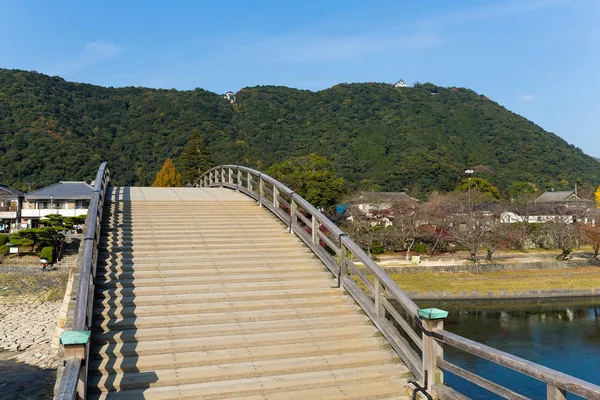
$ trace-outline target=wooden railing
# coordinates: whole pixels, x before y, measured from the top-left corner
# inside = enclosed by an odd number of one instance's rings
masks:
[[[98,245],[100,237],[104,202],[107,188],[110,181],[110,174],[106,162],[103,162],[98,170],[86,222],[86,230],[83,243],[84,248],[79,264],[79,282],[73,318],[73,323],[71,331],[64,331],[60,338],[64,349],[64,371],[58,383],[58,388],[55,395],[55,399],[65,400],[78,398],[85,399],[87,394],[87,379],[89,352],[89,341],[92,318],[92,313],[94,297],[94,289],[97,263]]]
[[[317,209],[289,188],[268,175],[249,168],[233,165],[225,165],[210,169],[195,184],[200,187],[225,187],[239,191],[256,200],[259,206],[267,208],[284,222],[290,231],[298,236],[320,259],[337,279],[338,285],[348,292],[374,323],[425,389],[443,398],[465,398],[461,394],[443,385],[443,371],[450,372],[502,397],[510,399],[526,399],[522,395],[451,363],[444,359],[444,346],[449,346],[488,360],[546,383],[548,400],[565,399],[568,392],[592,399],[600,399],[600,386],[595,385],[443,330],[443,319],[432,319],[420,316],[419,308],[385,271],[380,267],[338,227]],[[399,307],[387,299],[392,298]]]

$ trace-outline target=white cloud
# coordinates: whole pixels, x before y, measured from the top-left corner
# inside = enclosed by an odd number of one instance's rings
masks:
[[[124,51],[124,48],[109,41],[103,40],[99,40],[97,41],[92,41],[87,43],[79,54],[56,65],[50,69],[49,73],[63,76],[71,72],[81,70],[95,64],[101,63],[116,57]]]
[[[524,94],[517,97],[517,100],[522,101],[531,101],[535,99],[536,97],[535,95],[531,94]]]
[[[118,55],[124,50],[123,47],[117,45],[109,41],[100,40],[87,43],[84,50],[83,58],[99,60],[104,60],[112,58]]]

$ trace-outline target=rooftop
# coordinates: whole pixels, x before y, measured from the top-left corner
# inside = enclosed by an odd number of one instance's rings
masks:
[[[26,194],[20,191],[3,184],[0,184],[0,197],[6,198],[11,197],[24,197],[25,195]]]
[[[387,202],[403,201],[412,200],[410,196],[403,192],[370,192],[362,191],[356,199],[358,203],[363,202],[371,203],[378,202]]]
[[[38,200],[54,198],[55,199],[71,199],[75,200],[86,199],[90,199],[93,192],[93,187],[85,182],[62,181],[58,183],[29,193],[25,195],[25,198],[29,200]]]
[[[579,196],[573,191],[557,191],[555,192],[546,192],[539,196],[535,201],[536,203],[543,202],[561,202],[569,200],[572,201],[576,200],[580,200]]]

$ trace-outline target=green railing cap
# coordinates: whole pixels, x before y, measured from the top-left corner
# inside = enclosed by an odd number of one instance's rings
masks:
[[[424,309],[420,309],[419,311],[419,315],[421,318],[432,319],[430,320],[437,319],[442,319],[447,317],[448,316],[448,312],[440,309],[434,308],[428,308]]]
[[[60,342],[64,345],[84,345],[88,343],[92,331],[66,331],[61,334],[60,338]]]

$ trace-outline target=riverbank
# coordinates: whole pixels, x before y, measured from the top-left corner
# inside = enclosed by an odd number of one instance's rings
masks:
[[[593,296],[600,296],[600,268],[592,265],[587,267],[562,268],[538,270],[534,269],[509,271],[477,273],[461,272],[436,272],[405,274],[389,274],[392,278],[412,299],[474,299],[541,298]]]
[[[0,319],[2,323],[0,334],[0,349],[4,361],[8,359],[38,367],[42,369],[56,369],[60,359],[60,349],[52,346],[52,341],[57,325],[57,319],[61,306],[68,275],[65,271],[40,272],[38,268],[20,266],[2,267],[0,271]]]

